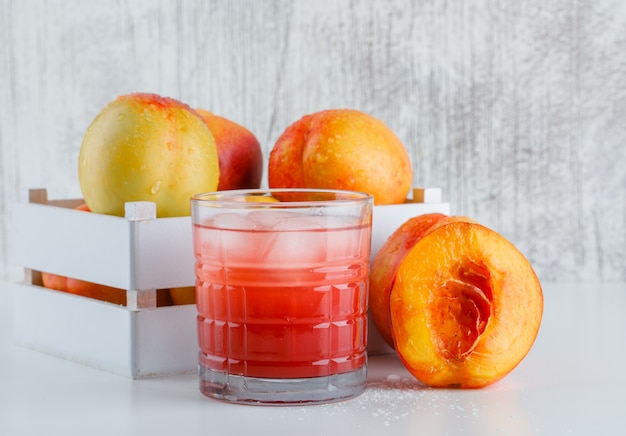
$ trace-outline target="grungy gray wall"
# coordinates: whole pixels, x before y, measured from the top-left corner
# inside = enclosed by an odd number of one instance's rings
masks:
[[[0,219],[0,277],[7,278],[17,270],[8,264],[8,206],[24,187],[46,187],[53,198],[81,197],[77,179],[77,155],[85,129],[106,103],[121,94],[143,90],[169,96],[233,119],[255,132],[267,154],[282,131],[301,116],[322,109],[348,107],[365,111],[385,121],[404,142],[412,157],[416,186],[441,187],[455,214],[465,214],[505,235],[529,258],[542,281],[575,282],[626,281],[626,2],[619,0],[488,0],[466,1],[429,0],[211,1],[163,1],[0,0]]]

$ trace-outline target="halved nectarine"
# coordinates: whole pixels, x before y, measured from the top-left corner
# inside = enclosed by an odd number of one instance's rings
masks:
[[[447,223],[436,224],[409,249],[397,269],[390,294],[389,309],[394,344],[398,354],[408,370],[419,380],[434,387],[478,388],[494,383],[512,371],[530,351],[539,330],[543,311],[543,295],[539,281],[529,262],[516,247],[498,233],[479,224],[452,219]]]
[[[392,335],[389,308],[389,299],[395,276],[398,268],[405,255],[413,246],[433,225],[447,216],[439,213],[432,213],[417,216],[410,219],[396,229],[379,250],[371,264],[370,273],[369,302],[371,316],[377,329],[383,338],[390,346],[394,347]]]

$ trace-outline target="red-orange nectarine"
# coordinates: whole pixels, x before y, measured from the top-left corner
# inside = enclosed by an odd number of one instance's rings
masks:
[[[270,154],[268,169],[268,180],[270,188],[315,188],[338,189],[366,192],[374,197],[375,204],[391,204],[404,202],[412,183],[412,167],[405,147],[395,134],[381,121],[363,112],[347,109],[336,109],[323,111],[305,116],[288,127],[278,139]]]
[[[218,155],[220,177],[217,190],[248,189],[256,189],[260,187],[263,171],[263,156],[259,142],[253,133],[243,126],[228,119],[201,109],[196,109],[197,113],[204,119],[214,137]]]

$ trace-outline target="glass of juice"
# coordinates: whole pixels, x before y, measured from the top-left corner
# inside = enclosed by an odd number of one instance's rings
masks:
[[[319,403],[339,401],[356,396],[364,391],[366,383],[367,296],[373,198],[367,194],[352,191],[295,189],[260,189],[223,191],[196,195],[192,199],[193,242],[195,258],[200,389],[206,396],[238,403],[272,405]]]

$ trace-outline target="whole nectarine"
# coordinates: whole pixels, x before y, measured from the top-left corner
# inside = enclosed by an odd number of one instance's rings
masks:
[[[195,304],[196,300],[196,290],[194,285],[190,287],[183,287],[173,288],[169,289],[170,297],[174,305],[182,305]]]
[[[68,277],[66,281],[66,292],[116,304],[121,305],[126,305],[126,291],[123,289],[117,288],[95,283]]]
[[[498,381],[516,367],[531,349],[539,330],[543,311],[543,295],[539,281],[529,262],[516,247],[498,233],[474,222],[454,221],[444,224],[438,223],[412,246],[398,266],[389,299],[389,310],[395,347],[400,358],[411,373],[424,383],[436,387],[479,388]]]
[[[49,289],[52,289],[60,291],[67,291],[67,277],[47,272],[41,272],[42,282],[43,286]]]
[[[268,180],[270,188],[314,188],[341,189],[366,192],[374,197],[375,205],[402,203],[406,198],[412,183],[412,167],[405,147],[392,130],[380,120],[357,110],[345,109],[336,109],[323,111],[305,116],[288,127],[278,139],[270,153],[268,169]]]
[[[95,299],[110,302],[115,304],[126,305],[126,290],[115,288],[86,281],[46,272],[41,272],[43,286],[47,288]]]
[[[302,161],[303,152],[311,122],[315,114],[305,116],[288,126],[278,139],[270,153],[268,168],[268,180],[270,188],[288,188],[307,187],[304,176]]]
[[[196,112],[180,101],[152,94],[135,93],[119,97],[111,102],[100,112],[87,129],[79,154],[79,180],[84,199],[92,212],[120,216],[124,216],[124,203],[132,201],[148,201],[156,203],[158,217],[190,215],[190,197],[197,193],[217,190],[219,178],[218,156],[214,138],[208,126]]]
[[[220,173],[218,186],[217,190],[248,189],[256,189],[260,187],[263,171],[263,156],[259,141],[253,133],[243,126],[228,119],[201,109],[195,110],[206,122],[214,137],[217,149]]]

